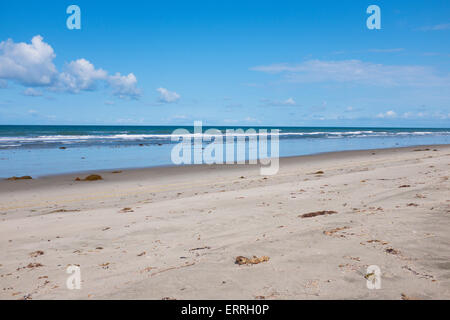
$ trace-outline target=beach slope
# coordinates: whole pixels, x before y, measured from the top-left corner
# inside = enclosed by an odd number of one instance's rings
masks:
[[[84,178],[90,173],[53,176],[30,180],[0,180],[0,299],[317,299],[450,299],[450,145],[439,145],[391,149],[339,152],[281,159],[279,174],[262,177],[257,166],[240,165],[171,167],[99,172],[103,179],[96,181],[75,181],[76,177]],[[69,265],[80,267],[81,289],[69,290],[66,285]],[[380,289],[369,289],[367,285],[376,281],[368,266],[376,266],[381,272]],[[268,256],[257,264],[235,264],[238,255],[247,258]]]

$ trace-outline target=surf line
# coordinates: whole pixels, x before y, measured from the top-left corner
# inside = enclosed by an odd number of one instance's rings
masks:
[[[259,129],[258,132],[253,128],[249,128],[245,131],[242,129],[227,129],[225,133],[218,129],[210,128],[203,132],[202,121],[194,121],[194,134],[183,128],[176,129],[171,133],[171,142],[179,142],[172,148],[171,155],[171,160],[175,165],[186,164],[248,164],[260,164],[260,175],[273,175],[277,173],[279,169],[279,134],[280,130],[271,128],[270,133],[265,129]],[[270,136],[270,156],[268,139]],[[203,143],[206,143],[205,148]]]

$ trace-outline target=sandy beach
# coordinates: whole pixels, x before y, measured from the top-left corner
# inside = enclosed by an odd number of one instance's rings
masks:
[[[450,299],[450,144],[414,147],[330,153],[281,159],[279,174],[272,176],[260,176],[258,166],[240,165],[206,165],[93,172],[102,176],[102,181],[74,181],[78,177],[83,178],[92,172],[45,177],[31,180],[0,181],[0,299],[445,299]],[[81,271],[81,289],[68,290],[66,268],[71,265],[79,266]],[[381,289],[367,289],[367,266],[377,265],[381,272]],[[234,262],[239,255],[249,258],[267,256],[268,260],[257,264],[239,265]]]

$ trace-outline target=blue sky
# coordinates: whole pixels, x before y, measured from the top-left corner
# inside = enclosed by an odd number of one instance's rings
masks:
[[[192,125],[194,120],[202,120],[206,125],[341,126],[391,126],[450,127],[450,4],[446,1],[151,1],[18,1],[0,2],[0,124],[89,124]],[[66,8],[73,3],[81,8],[81,30],[69,30],[66,26]],[[381,30],[369,30],[366,26],[366,8],[373,3],[381,8]]]

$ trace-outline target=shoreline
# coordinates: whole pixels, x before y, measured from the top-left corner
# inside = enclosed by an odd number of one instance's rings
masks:
[[[243,165],[239,164],[214,164],[212,165],[204,164],[173,165],[175,164],[138,167],[121,167],[106,169],[97,169],[77,171],[53,174],[48,174],[33,176],[33,173],[25,174],[30,176],[35,180],[53,178],[64,177],[85,176],[91,174],[105,174],[113,172],[111,171],[134,172],[144,172],[150,170],[177,168],[202,168],[214,166],[223,166],[229,168],[234,166],[241,167],[243,166],[248,167],[260,167],[259,160],[258,158],[258,164],[247,164]],[[441,147],[450,146],[450,144],[426,144],[424,145],[420,144],[418,145],[405,146],[399,147],[379,148],[375,148],[351,150],[332,151],[320,152],[302,155],[290,156],[279,156],[280,163],[285,162],[296,161],[296,159],[328,155],[329,156],[351,153],[361,153],[373,151],[382,152],[380,151],[399,150],[413,148],[427,148],[431,149]],[[0,193],[1,191],[1,181],[4,181],[11,177],[0,177]]]
[[[450,200],[447,193],[450,188],[450,145],[423,146],[336,152],[294,157],[280,158],[280,172],[272,176],[260,176],[259,165],[202,165],[124,170],[120,173],[100,172],[104,179],[97,181],[73,181],[80,173],[44,177],[32,180],[0,181],[0,299],[296,299],[450,299],[450,262],[446,249],[450,241]],[[382,273],[381,290],[369,290],[366,285],[367,267],[377,265]],[[66,286],[68,275],[66,270],[69,265],[81,267],[81,290],[69,290]],[[239,265],[234,262],[238,256],[265,258],[255,265]]]

